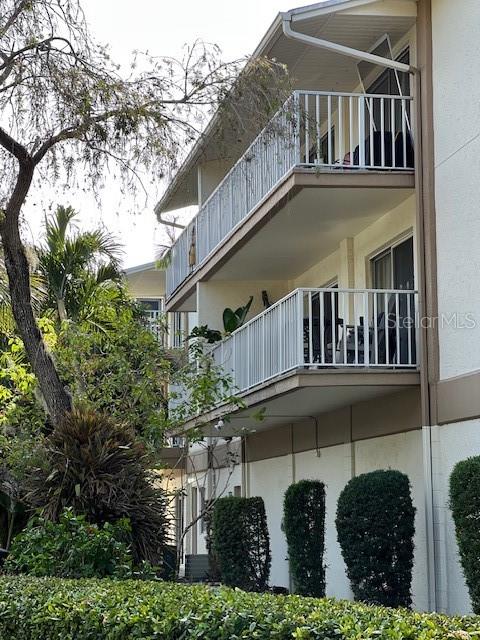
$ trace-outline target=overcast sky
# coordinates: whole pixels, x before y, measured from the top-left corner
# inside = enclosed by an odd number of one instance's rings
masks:
[[[231,60],[252,53],[278,12],[306,3],[284,0],[244,0],[235,3],[230,0],[132,0],[81,0],[93,33],[98,40],[111,46],[112,57],[120,63],[127,62],[133,50],[147,50],[154,55],[180,56],[183,45],[200,39],[217,44],[222,48],[224,59]],[[159,185],[158,190],[152,189],[146,206],[142,209],[143,201],[139,202],[136,214],[131,214],[132,204],[122,197],[116,184],[111,181],[103,198],[101,212],[93,200],[83,193],[70,192],[66,195],[47,194],[41,202],[34,194],[27,207],[27,229],[30,236],[36,239],[40,230],[38,209],[44,209],[48,202],[70,204],[81,212],[81,226],[88,227],[100,219],[115,233],[125,246],[125,267],[141,264],[156,259],[156,249],[162,240],[162,234],[156,223],[153,208],[165,185]]]

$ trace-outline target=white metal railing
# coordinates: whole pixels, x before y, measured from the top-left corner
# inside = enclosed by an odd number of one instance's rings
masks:
[[[171,249],[166,281],[167,297],[171,295],[175,290],[251,212],[295,166],[318,167],[330,171],[367,169],[384,170],[412,170],[414,165],[411,129],[411,97],[370,94],[341,93],[314,91],[295,91],[229,172],[202,206],[195,217],[178,238]]]
[[[325,289],[297,289],[251,320],[211,349],[211,353],[216,363],[232,376],[235,391],[241,392],[297,368],[329,369],[334,368],[389,368],[417,369],[416,321],[417,291],[368,289]]]
[[[165,343],[166,335],[165,316],[165,312],[157,309],[144,309],[143,312],[147,324],[147,328],[152,332],[160,343],[163,344]]]

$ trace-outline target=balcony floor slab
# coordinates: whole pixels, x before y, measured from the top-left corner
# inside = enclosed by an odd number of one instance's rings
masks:
[[[346,227],[353,233],[395,207],[412,194],[415,187],[414,173],[409,171],[389,171],[333,169],[319,170],[298,166],[288,173],[270,194],[255,207],[245,220],[226,237],[202,264],[197,267],[169,298],[166,305],[166,311],[184,310],[184,306],[193,298],[197,282],[213,278],[230,279],[228,272],[238,273],[238,262],[244,265],[253,262],[243,260],[241,251],[254,241],[261,244],[264,264],[274,263],[265,256],[265,243],[260,241],[260,236],[264,227],[268,231],[268,224],[303,190],[314,190],[319,194],[315,198],[315,211],[329,210],[328,224],[331,229],[332,201],[341,209],[342,220],[338,226],[339,233]],[[291,238],[291,232],[286,229],[285,238]],[[319,218],[317,231],[319,234],[322,220]],[[349,227],[349,215],[353,226]],[[348,193],[352,195],[350,205]],[[304,263],[299,269],[306,269]],[[306,252],[302,250],[301,254],[306,256]],[[267,276],[258,274],[259,278]],[[310,226],[310,237],[313,230]],[[318,252],[315,256],[318,261]]]
[[[223,406],[201,417],[202,429],[206,436],[237,436],[269,429],[279,425],[307,418],[410,388],[420,388],[420,373],[415,370],[382,370],[301,368],[294,370],[251,389],[241,394],[245,407],[238,409],[234,407]],[[215,426],[219,419],[227,415],[227,419],[220,432]],[[185,432],[196,425],[193,420],[185,424]],[[257,417],[259,413],[264,413],[261,421]]]

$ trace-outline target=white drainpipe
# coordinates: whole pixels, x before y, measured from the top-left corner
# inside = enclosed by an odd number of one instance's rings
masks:
[[[401,72],[405,72],[413,74],[417,71],[415,67],[387,58],[379,56],[322,39],[310,36],[293,30],[291,26],[292,20],[292,16],[290,12],[281,13],[282,17],[283,34],[288,38],[293,39],[312,46],[327,50],[356,59],[385,67],[394,69]]]

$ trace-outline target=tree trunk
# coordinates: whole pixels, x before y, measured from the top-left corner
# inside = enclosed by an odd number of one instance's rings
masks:
[[[56,424],[72,408],[71,399],[62,383],[36,323],[31,303],[29,266],[21,240],[19,229],[19,215],[32,181],[34,169],[34,164],[26,163],[21,163],[15,188],[5,211],[0,220],[0,233],[3,245],[5,264],[8,276],[12,310],[17,327],[24,344],[27,356],[37,380],[52,422]]]

